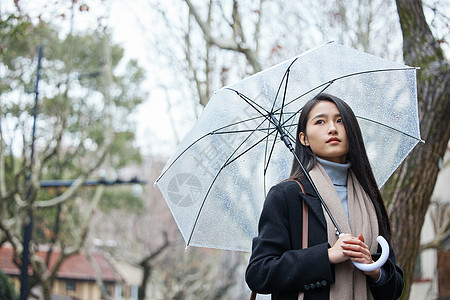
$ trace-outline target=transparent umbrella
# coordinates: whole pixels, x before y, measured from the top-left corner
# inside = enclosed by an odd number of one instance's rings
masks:
[[[383,185],[420,139],[416,87],[416,68],[379,58],[336,43],[328,43],[217,91],[211,99],[193,128],[185,137],[155,183],[160,189],[188,246],[193,246],[245,251],[251,251],[251,239],[257,235],[257,224],[268,189],[289,176],[293,156],[286,144],[295,144],[296,127],[299,113],[305,103],[319,93],[326,92],[342,99],[350,105],[358,118],[369,159],[379,186]]]

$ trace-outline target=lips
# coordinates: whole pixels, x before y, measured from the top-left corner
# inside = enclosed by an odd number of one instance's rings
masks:
[[[341,140],[340,139],[336,137],[334,137],[330,138],[328,141],[327,139],[327,143],[336,142],[341,142]]]

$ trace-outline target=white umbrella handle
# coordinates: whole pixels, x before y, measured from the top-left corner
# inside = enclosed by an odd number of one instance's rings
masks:
[[[373,271],[383,266],[384,264],[387,260],[389,256],[389,252],[390,252],[388,243],[384,237],[380,235],[381,236],[378,236],[376,240],[380,244],[382,252],[378,260],[372,263],[368,264],[353,262],[354,266],[356,267],[362,271]],[[346,234],[342,233],[338,236],[341,236]]]
[[[387,260],[390,252],[388,243],[387,242],[384,237],[380,235],[381,236],[378,236],[376,240],[380,245],[382,250],[381,255],[378,260],[374,262],[369,264],[365,264],[356,262],[352,262],[355,266],[356,267],[362,271],[373,271],[383,266]]]

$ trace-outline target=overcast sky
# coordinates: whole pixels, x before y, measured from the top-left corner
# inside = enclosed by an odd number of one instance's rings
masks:
[[[127,1],[113,0],[109,1],[90,1],[89,13],[76,13],[74,17],[74,32],[93,31],[98,25],[98,17],[110,16],[101,20],[102,24],[107,24],[111,29],[114,43],[121,45],[125,50],[125,62],[129,59],[136,59],[145,70],[148,77],[143,86],[149,93],[149,97],[138,108],[136,113],[131,116],[136,121],[137,129],[137,142],[144,154],[151,153],[167,156],[176,151],[177,141],[176,135],[179,139],[184,136],[195,121],[196,117],[192,107],[172,108],[173,117],[177,128],[173,128],[169,118],[167,100],[169,96],[166,91],[156,88],[154,84],[155,78],[162,80],[170,75],[170,70],[165,70],[150,63],[155,57],[148,57],[156,53],[149,48],[148,41],[143,32],[147,27],[149,31],[158,30],[153,23],[145,23],[152,19],[151,11],[143,0]],[[69,32],[70,26],[69,17],[59,19],[53,17],[63,13],[67,15],[70,11],[70,1],[66,8],[60,12],[56,8],[61,8],[61,4],[53,5],[53,1],[37,0],[20,0],[21,8],[35,18],[41,14],[42,19],[48,21],[51,17],[51,22],[60,28],[61,35]],[[14,9],[13,1],[7,0],[0,0],[0,11],[2,15]],[[177,91],[173,91],[174,97]]]

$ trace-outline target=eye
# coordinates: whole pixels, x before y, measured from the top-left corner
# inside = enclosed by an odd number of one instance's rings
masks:
[[[342,118],[338,118],[340,119],[337,119],[337,123],[343,123],[343,122]]]
[[[317,121],[313,124],[324,124],[325,123],[324,120],[315,120]]]

